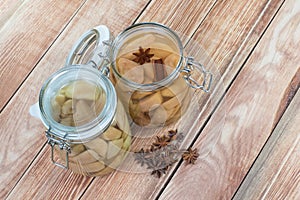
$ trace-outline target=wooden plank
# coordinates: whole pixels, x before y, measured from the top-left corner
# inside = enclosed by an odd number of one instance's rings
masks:
[[[67,171],[61,168],[53,166],[50,162],[50,152],[48,148],[42,151],[35,160],[30,171],[28,171],[23,175],[26,177],[26,181],[22,181],[23,179],[17,184],[17,189],[12,192],[13,193],[6,198],[8,199],[75,199],[79,197],[91,180],[91,177],[88,177],[74,174],[73,175],[71,171]],[[41,162],[41,160],[46,160],[49,162]],[[36,187],[38,183],[39,187]]]
[[[216,2],[216,0],[195,1],[191,0],[185,1],[176,1],[152,1],[145,11],[138,20],[139,22],[148,21],[160,23],[172,28],[172,30],[176,31],[179,36],[184,44],[188,43],[187,42],[198,28],[201,23],[209,12],[210,10]]]
[[[35,119],[29,115],[29,107],[37,101],[40,88],[49,75],[63,66],[67,56],[71,48],[75,42],[84,32],[93,27],[100,24],[106,24],[113,28],[113,32],[119,32],[127,26],[131,24],[148,1],[131,2],[119,1],[95,1],[88,1],[80,10],[66,29],[60,36],[30,75],[0,115],[0,139],[4,145],[0,145],[0,199],[4,199],[17,182],[19,183],[10,196],[10,199],[20,195],[19,191],[26,191],[22,197],[26,199],[26,195],[32,196],[31,192],[39,188],[47,187],[47,191],[52,195],[52,191],[58,192],[57,196],[74,193],[80,195],[79,191],[75,193],[75,189],[71,187],[64,190],[49,187],[52,183],[53,179],[58,182],[64,183],[66,179],[75,181],[76,185],[82,185],[81,190],[82,191],[87,184],[87,180],[70,174],[62,172],[63,176],[59,176],[59,168],[53,166],[48,155],[38,157],[43,160],[43,164],[39,163],[18,182],[24,172],[39,152],[46,141],[45,135],[43,134],[44,128],[39,120]],[[50,170],[46,170],[38,165],[44,166],[49,165],[57,170],[57,178],[55,173]],[[43,181],[36,183],[35,176],[46,173],[43,177]],[[35,196],[39,199],[43,196]],[[118,17],[122,14],[122,18]]]
[[[0,108],[1,112],[5,105],[39,60],[47,50],[69,21],[72,16],[85,0],[77,0],[69,2],[56,0],[54,1],[47,0],[45,1],[34,0],[30,1],[25,1],[17,10],[18,3],[14,1],[0,17],[5,17],[7,20],[0,30],[0,89],[1,93],[0,100]],[[12,2],[9,1],[0,6],[7,7]],[[14,12],[13,16],[10,12]]]
[[[18,9],[22,4],[23,2],[19,0],[2,0],[0,4],[0,30],[4,24],[15,14]]]
[[[235,64],[230,70],[233,72],[237,72],[260,36],[279,7],[282,1],[253,1],[249,2],[221,1],[216,3],[215,7],[213,8],[197,31],[196,35],[200,37],[199,31],[205,34],[207,31],[214,40],[211,44],[215,49],[210,51],[204,56],[200,57],[207,64],[211,63],[209,59],[205,60],[208,57],[212,57],[218,61],[217,67],[221,69],[226,67],[234,57],[238,57]],[[176,166],[174,166],[164,178],[158,179],[150,175],[149,170],[142,169],[134,163],[131,157],[127,162],[131,166],[124,166],[123,171],[112,174],[109,178],[105,179],[105,183],[115,183],[113,184],[103,184],[103,179],[99,178],[95,179],[84,195],[83,199],[103,198],[104,193],[106,198],[117,199],[153,199],[160,191]],[[144,130],[143,135],[144,139],[138,138],[133,145],[133,150],[140,149],[153,140],[149,137],[163,132],[174,127],[187,134],[183,146],[188,147],[195,136],[216,105],[222,94],[215,95],[213,100],[206,98],[200,93],[195,93],[196,99],[193,99],[188,119],[178,123],[174,126],[159,130]],[[212,140],[219,136],[222,127],[220,126],[215,129],[215,133],[210,135],[210,139]],[[217,60],[218,56],[215,51],[228,54],[221,60]],[[220,113],[219,124],[224,123],[224,112]],[[207,152],[211,147],[207,145],[202,152]],[[208,44],[211,40],[203,40],[204,44]],[[239,31],[247,28],[250,32]],[[232,12],[223,12],[224,8]],[[179,21],[184,19],[176,15]],[[234,19],[240,15],[244,16],[237,19]],[[223,22],[224,17],[229,23]],[[217,75],[216,82],[221,78]],[[198,41],[201,39],[196,37],[194,40]],[[234,73],[229,75],[233,79]],[[210,107],[210,109],[205,109],[205,106]],[[187,13],[193,9],[184,11]],[[223,84],[229,85],[229,81]],[[240,10],[245,11],[242,15]],[[198,9],[197,13],[202,13]],[[260,12],[267,10],[269,12]]]
[[[239,200],[242,199],[300,199],[300,165],[299,161],[300,153],[300,111],[300,92],[297,92],[295,97],[272,134],[267,143],[248,174],[246,178],[243,182],[234,198]]]
[[[300,1],[286,1],[253,53],[226,95],[220,106],[216,111],[196,142],[193,148],[198,148],[200,153],[200,157],[194,166],[181,165],[160,197],[162,199],[231,199],[243,179],[274,128],[277,119],[277,112],[281,112],[282,99],[286,99],[286,91],[290,89],[291,83],[299,74],[299,66],[294,64],[300,62],[300,52],[298,47],[300,43],[298,35],[299,31]],[[210,136],[218,126],[222,127],[222,133],[216,142],[209,141]],[[209,153],[203,154],[203,149],[210,143],[215,144]],[[226,118],[225,124],[220,124],[220,119],[225,110]]]

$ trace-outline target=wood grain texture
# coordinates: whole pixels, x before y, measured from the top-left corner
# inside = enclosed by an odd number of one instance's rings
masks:
[[[174,177],[167,186],[160,198],[163,199],[231,199],[243,179],[274,128],[282,99],[286,98],[286,91],[300,67],[296,63],[300,63],[300,54],[299,49],[300,39],[298,35],[299,32],[300,1],[285,1],[283,6],[244,67],[226,95],[224,100],[216,111],[198,139],[193,147],[200,149],[200,150],[208,144],[207,137],[208,139],[210,134],[214,134],[214,130],[217,126],[222,125],[222,133],[213,149],[206,155],[201,154],[195,166],[189,166],[181,165]],[[225,125],[219,123],[220,115],[225,109],[227,112]],[[291,170],[291,176],[298,181],[299,172]],[[280,191],[275,195],[280,196],[288,191]],[[294,158],[291,157],[290,162],[295,162]],[[297,187],[297,183],[293,186]]]
[[[1,30],[2,26],[9,21],[9,17],[10,19],[16,12],[21,5],[22,5],[23,1],[19,0],[1,0],[0,5],[0,28]]]
[[[231,68],[232,72],[237,72],[253,47],[267,25],[274,14],[280,5],[282,1],[267,1],[255,1],[254,3],[230,1],[220,1],[212,8],[208,18],[203,21],[196,34],[199,38],[195,37],[194,40],[199,41],[201,37],[199,31],[205,34],[205,31],[209,32],[211,38],[218,42],[210,44],[216,49],[210,51],[199,57],[207,64],[212,63],[209,57],[218,58],[214,51],[223,53],[227,52],[228,56],[223,58],[223,60],[218,60],[217,69],[225,68],[231,61],[235,57],[240,57],[238,62]],[[129,159],[130,166],[123,172],[118,172],[113,174],[104,182],[108,183],[116,183],[114,184],[103,184],[104,180],[99,178],[95,179],[83,197],[83,199],[99,198],[116,199],[154,199],[166,182],[172,171],[174,170],[175,166],[170,171],[164,178],[158,179],[150,175],[149,169],[146,173],[137,166],[132,159]],[[195,93],[195,97],[192,102],[189,112],[189,118],[194,120],[185,120],[178,123],[174,126],[159,130],[142,131],[145,139],[139,139],[134,142],[133,149],[137,150],[145,146],[153,141],[149,136],[147,139],[147,134],[152,135],[160,134],[174,127],[187,134],[183,146],[187,147],[196,136],[201,127],[212,111],[218,100],[220,100],[222,93],[219,94],[212,99],[208,99],[207,96],[200,93]],[[214,132],[209,138],[213,142],[201,149],[204,154],[208,152],[214,144],[214,140],[219,136],[224,122],[224,114],[226,114],[226,109],[220,112],[219,121],[220,125],[215,127]],[[235,22],[234,17],[241,15],[240,10],[246,6],[244,15]],[[219,14],[225,7],[232,11],[230,15],[226,12]],[[211,39],[201,41],[208,45]],[[261,16],[265,19],[260,23],[258,23]],[[242,50],[238,47],[243,43],[244,49]],[[225,16],[229,23],[222,21]],[[234,73],[229,75],[233,79],[235,74]],[[261,14],[261,10],[269,10]],[[216,82],[221,78],[217,75]],[[247,32],[243,29],[248,29],[252,32]],[[192,47],[190,52],[196,52]],[[244,31],[238,32],[235,31],[240,29]],[[212,33],[219,30],[216,35]],[[179,17],[178,20],[186,20]],[[206,106],[211,108],[206,110]],[[135,133],[138,130],[133,129]],[[222,34],[218,35],[221,30]],[[221,42],[224,46],[220,46]],[[229,85],[229,81],[225,84]]]
[[[115,32],[119,32],[127,26],[131,24],[141,11],[148,1],[140,1],[137,3],[133,1],[113,1],[113,3],[109,1],[98,1],[88,1],[81,9],[66,29],[60,36],[30,75],[8,104],[0,115],[0,139],[4,145],[0,145],[0,199],[4,199],[17,182],[43,146],[46,141],[45,135],[43,134],[44,128],[40,121],[35,119],[29,115],[29,107],[33,104],[38,101],[38,93],[44,81],[55,71],[64,66],[66,58],[71,48],[75,42],[84,32],[93,27],[100,24],[106,24],[112,27]],[[38,166],[40,162],[37,160],[38,165],[28,173],[18,182],[18,186],[14,188],[10,198],[14,198],[15,196],[19,196],[19,191],[25,192],[23,198],[34,196],[32,193],[35,189],[47,187],[48,193],[57,192],[57,196],[74,193],[76,189],[67,186],[63,188],[50,187],[53,180],[64,182],[64,180],[74,180],[73,175],[66,173],[62,176],[56,177],[54,173]],[[51,165],[50,157],[40,156],[39,159],[43,160],[42,166]],[[88,184],[86,179],[76,178],[75,185]],[[37,174],[44,174],[42,182],[36,182],[34,176]],[[123,14],[121,19],[118,14]],[[42,196],[36,196],[36,198],[42,198]],[[76,194],[80,194],[79,190]],[[44,194],[41,190],[41,195]],[[54,169],[59,170],[59,168]]]
[[[18,199],[76,199],[79,197],[91,180],[93,178],[74,174],[70,171],[65,170],[56,166],[50,162],[50,148],[44,148],[39,155],[32,164],[32,168],[25,173],[24,176],[26,181],[21,180],[18,184],[16,189],[12,191],[12,193],[6,198],[11,200]],[[46,160],[48,162],[43,162]]]
[[[300,164],[299,160],[300,154],[300,109],[300,92],[298,91],[291,104],[288,108],[262,151],[247,176],[234,198],[238,200],[245,199],[300,199]]]
[[[17,10],[13,5],[19,5],[14,0],[12,5],[9,5],[8,10],[2,15],[1,13],[0,17],[6,17],[7,20],[0,30],[0,89],[1,93],[0,100],[0,110],[2,110],[4,106],[37,63],[63,29],[76,11],[85,0],[65,1],[52,1],[48,0],[44,1],[34,0],[24,2]],[[3,7],[7,7],[9,3],[5,1]],[[13,12],[13,14],[8,13]]]
[[[210,11],[210,10],[216,2],[216,0],[205,0],[201,1],[197,0],[187,0],[185,1],[152,1],[146,9],[138,20],[138,22],[149,21],[154,22],[161,23],[171,28],[176,31],[179,36],[185,45],[191,37],[198,28],[206,16]]]

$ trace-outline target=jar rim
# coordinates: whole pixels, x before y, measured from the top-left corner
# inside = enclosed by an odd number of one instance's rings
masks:
[[[143,22],[141,23],[135,24],[127,28],[118,35],[114,40],[111,47],[111,55],[110,53],[111,58],[110,58],[113,71],[114,74],[122,81],[127,85],[134,89],[139,90],[152,91],[169,84],[170,83],[175,79],[177,78],[180,72],[183,60],[183,50],[184,48],[182,43],[178,35],[171,29],[166,26],[159,23],[151,22]],[[116,67],[116,55],[117,51],[115,52],[113,51],[118,45],[127,35],[133,31],[137,31],[134,29],[138,29],[140,28],[152,28],[150,29],[156,28],[163,31],[171,36],[176,42],[176,44],[179,50],[179,58],[180,58],[174,70],[167,76],[163,79],[162,80],[151,83],[142,84],[134,82],[130,80],[123,77],[118,71]]]
[[[75,143],[79,142],[88,141],[101,134],[109,127],[113,120],[116,112],[117,102],[117,98],[115,90],[111,82],[107,77],[103,75],[97,70],[90,66],[86,65],[69,65],[71,66],[66,66],[57,71],[48,78],[44,83],[40,91],[39,100],[39,106],[41,115],[41,119],[46,128],[52,132],[54,136],[67,141],[71,143]],[[89,122],[80,126],[65,126],[54,120],[49,110],[50,106],[49,97],[47,97],[48,93],[53,86],[58,82],[65,81],[71,82],[83,79],[78,79],[81,73],[88,75],[96,82],[101,85],[102,88],[106,94],[106,101],[104,106],[102,110],[96,118]],[[65,85],[59,85],[55,88],[60,88]],[[70,80],[63,80],[68,79]]]

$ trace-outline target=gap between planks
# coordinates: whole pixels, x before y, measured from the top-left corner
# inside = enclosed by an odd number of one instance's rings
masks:
[[[50,48],[52,46],[59,36],[65,29],[81,7],[84,5],[87,0],[82,0],[77,9],[73,9],[75,10],[68,20],[67,19],[65,25],[60,28],[59,31],[53,40],[49,42],[49,46],[43,51],[45,52],[41,52],[39,56],[33,64],[33,68],[29,69],[28,72],[24,73],[24,78],[19,80],[13,80],[21,83],[17,84],[19,85],[15,85],[15,86],[8,83],[4,83],[7,85],[10,85],[11,87],[15,87],[15,90],[11,92],[12,91],[8,91],[10,93],[12,93],[7,96],[5,94],[3,103],[1,99],[0,100],[0,113],[2,113],[2,112],[9,103],[14,96],[26,80],[31,72],[33,71],[36,66],[48,51]],[[26,3],[30,6],[30,2],[24,2],[20,5],[22,6]],[[21,61],[17,63],[18,65],[22,66],[22,61]],[[10,21],[7,21],[5,24],[7,27]],[[9,20],[16,14],[16,12],[8,19]],[[6,27],[3,27],[5,26],[1,27],[0,31]],[[26,59],[28,59],[29,60],[30,59],[26,57]],[[8,62],[10,64],[11,64],[9,60]],[[15,17],[18,18],[18,15]],[[20,56],[18,53],[17,56]],[[4,53],[6,49],[4,49]],[[0,74],[1,76],[4,74]],[[17,12],[19,8],[20,9],[19,7],[17,10]],[[7,91],[3,91],[6,92],[8,92]],[[15,37],[17,36],[12,36]]]
[[[259,155],[252,166],[247,175],[234,195],[233,200],[248,199],[252,196],[252,198],[258,198],[258,193],[264,196],[259,198],[265,199],[267,194],[271,189],[273,185],[276,185],[275,180],[279,177],[281,172],[284,171],[283,167],[288,161],[295,147],[299,142],[299,133],[297,137],[297,129],[291,133],[289,132],[291,127],[300,122],[299,113],[296,111],[299,110],[300,100],[300,94],[298,89],[290,105],[277,125],[274,129],[271,134]],[[267,171],[262,167],[266,163],[275,167],[274,168],[273,171],[278,171],[273,175],[267,174],[263,175],[264,171]],[[285,158],[275,158],[276,155],[283,156],[279,154],[278,149],[285,149],[285,147],[289,149],[286,154]],[[264,188],[259,190],[254,188],[262,188],[257,186],[262,184],[265,183]],[[265,180],[267,179],[272,179],[271,182]],[[263,181],[259,178],[264,176]],[[278,164],[279,159],[281,164]],[[296,162],[294,166],[297,166]],[[281,183],[277,183],[278,186]],[[294,122],[294,124],[290,123]]]

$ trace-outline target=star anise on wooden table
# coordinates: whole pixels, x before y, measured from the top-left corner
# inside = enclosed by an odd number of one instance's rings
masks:
[[[189,148],[188,150],[181,150],[180,145],[184,138],[183,132],[177,133],[177,130],[169,130],[168,133],[160,136],[156,136],[155,140],[149,148],[145,150],[143,148],[139,151],[135,153],[135,160],[142,166],[146,165],[148,169],[151,169],[151,175],[154,175],[159,178],[164,174],[166,174],[167,170],[175,163],[181,158],[187,162],[187,164],[194,164],[197,159],[199,155],[196,149]]]
[[[171,138],[167,136],[164,135],[160,137],[158,136],[157,135],[156,140],[157,141],[153,142],[152,146],[153,146],[157,149],[161,148],[168,145],[171,141]]]
[[[148,53],[150,52],[150,48],[148,48],[145,50],[141,47],[139,47],[139,51],[138,53],[134,53],[132,54],[136,56],[137,57],[133,59],[133,61],[142,65],[143,64],[147,62],[148,62],[152,61],[149,59],[151,58],[155,55],[153,54]]]
[[[159,178],[164,174],[166,174],[167,170],[168,170],[169,166],[164,166],[166,167],[154,169],[151,173],[151,175],[153,175]]]
[[[197,159],[199,155],[197,148],[194,149],[194,150],[191,148],[190,147],[187,151],[182,154],[182,156],[183,160],[184,160],[189,164],[195,164],[195,162]]]
[[[140,151],[136,152],[135,159],[137,162],[138,163],[142,165],[140,166],[144,166],[145,162],[146,164],[147,159],[146,158],[148,153],[150,153],[146,151],[142,148]]]

